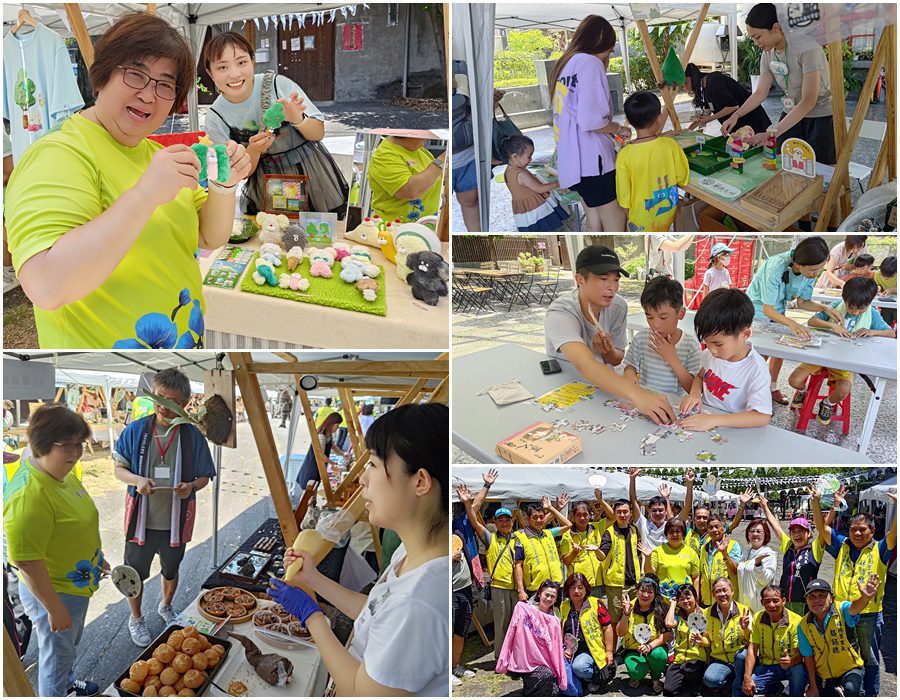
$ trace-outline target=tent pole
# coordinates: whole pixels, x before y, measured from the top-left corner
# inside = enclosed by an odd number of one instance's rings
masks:
[[[214,569],[218,569],[218,510],[220,495],[222,451],[222,445],[214,445],[214,458],[216,471],[216,475],[214,486],[213,507],[212,514],[213,521],[212,538],[212,560]]]
[[[408,97],[409,56],[412,5],[407,4],[404,38],[403,57],[402,88],[402,97]]]
[[[620,43],[623,59],[623,63],[625,74],[625,87],[630,89],[631,85],[630,63],[627,39],[627,33],[624,21],[623,19],[620,26]]]
[[[730,71],[731,77],[736,81],[738,77],[738,66],[737,61],[738,53],[737,24],[736,17],[737,13],[735,9],[728,13],[728,21],[729,43],[730,50],[729,54],[730,62]]]
[[[90,69],[94,60],[94,48],[81,12],[79,3],[63,3],[69,23],[76,40],[81,54],[87,68]]]
[[[645,20],[637,20],[637,24],[649,63],[657,83],[662,83],[663,79],[659,62],[654,49]],[[675,133],[680,133],[682,130],[681,125],[674,106],[672,91],[667,85],[660,90]]]
[[[297,389],[295,388],[291,412],[289,422],[288,434],[286,444],[286,452],[283,472],[287,481],[287,478],[297,424],[299,399]],[[294,487],[291,484],[289,491]]]
[[[110,442],[109,443],[110,454],[112,454],[115,443],[115,437],[113,425],[113,409],[111,397],[110,382],[109,377],[106,377],[106,396],[105,396],[107,407],[107,418],[109,437]]]
[[[685,67],[689,62],[703,24],[711,4],[707,3],[702,6],[696,22],[684,50],[681,60],[682,67]]]

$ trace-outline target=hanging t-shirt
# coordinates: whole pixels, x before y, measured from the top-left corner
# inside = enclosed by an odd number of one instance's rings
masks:
[[[62,38],[55,32],[40,23],[32,32],[15,34],[7,33],[3,40],[4,100],[4,117],[9,120],[14,164],[18,162],[25,149],[63,121],[71,114],[84,106],[68,51]]]
[[[34,308],[40,347],[52,348],[99,348],[164,349],[197,347],[203,339],[205,306],[199,268],[194,256],[199,241],[199,212],[208,194],[200,187],[193,191],[182,189],[170,203],[157,207],[130,249],[109,277],[98,288],[81,299],[51,311]],[[5,213],[8,243],[16,273],[34,255],[52,247],[59,238],[103,213],[144,174],[154,153],[164,146],[145,138],[135,147],[122,146],[101,126],[77,113],[27,151],[8,183]]]
[[[767,415],[772,415],[772,408],[770,388],[770,379],[766,362],[751,346],[750,351],[745,358],[735,362],[716,358],[706,349],[701,354],[701,364],[703,376],[703,404],[730,414],[754,410]]]
[[[668,231],[674,220],[679,199],[678,186],[688,185],[690,175],[687,159],[682,149],[676,141],[668,137],[659,137],[646,142],[628,144],[619,152],[616,163],[616,185],[617,199],[621,207],[628,210],[628,231]]]
[[[449,636],[449,600],[446,594],[449,556],[439,557],[400,575],[396,572],[406,555],[405,545],[401,544],[394,552],[388,567],[370,591],[367,600],[354,624],[354,635],[348,651],[355,659],[365,662],[367,674],[375,681],[390,688],[397,688],[419,696],[447,697],[449,667],[446,641]]]
[[[367,175],[372,192],[371,207],[374,213],[379,215],[385,222],[400,219],[402,223],[413,222],[423,217],[437,215],[440,200],[443,177],[438,177],[428,190],[419,198],[407,200],[396,197],[396,193],[409,181],[410,177],[423,171],[430,166],[435,159],[425,147],[411,151],[385,138],[376,148],[370,160]]]

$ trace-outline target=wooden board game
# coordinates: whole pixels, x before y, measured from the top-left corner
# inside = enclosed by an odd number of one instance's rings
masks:
[[[764,216],[778,216],[798,201],[811,189],[817,194],[822,190],[822,177],[809,178],[782,170],[747,194],[742,200],[742,205],[749,210]]]

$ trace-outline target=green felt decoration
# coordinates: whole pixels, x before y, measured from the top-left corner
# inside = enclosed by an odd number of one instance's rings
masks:
[[[294,271],[310,281],[310,288],[304,292],[257,284],[252,277],[252,271],[256,269],[255,263],[260,254],[257,253],[247,268],[240,285],[242,291],[347,310],[386,316],[386,299],[385,290],[386,278],[383,266],[378,266],[381,272],[377,280],[379,284],[375,300],[371,302],[365,300],[355,284],[345,282],[339,278],[340,263],[333,265],[333,278],[310,277],[310,260],[307,256]],[[275,268],[275,277],[279,278],[282,273],[288,273],[286,257],[282,264]]]
[[[217,155],[217,175],[214,179],[218,182],[223,183],[227,182],[230,177],[231,172],[229,159],[227,153],[227,147],[223,144],[214,144],[213,148]],[[200,174],[198,179],[201,181],[208,180],[207,163],[207,157],[209,146],[203,143],[195,143],[191,147],[199,159],[200,165]]]
[[[679,86],[684,84],[686,80],[686,76],[680,60],[677,55],[673,47],[670,47],[661,68],[662,76],[665,83],[670,86]]]
[[[285,119],[284,111],[282,103],[278,102],[274,102],[263,114],[263,124],[269,129],[276,129],[281,126]]]

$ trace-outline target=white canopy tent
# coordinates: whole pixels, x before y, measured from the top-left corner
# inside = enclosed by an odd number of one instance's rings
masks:
[[[890,492],[897,493],[897,479],[896,475],[884,481],[868,488],[861,493],[859,497],[860,501],[879,501],[887,503],[891,506],[892,502],[886,495]]]

